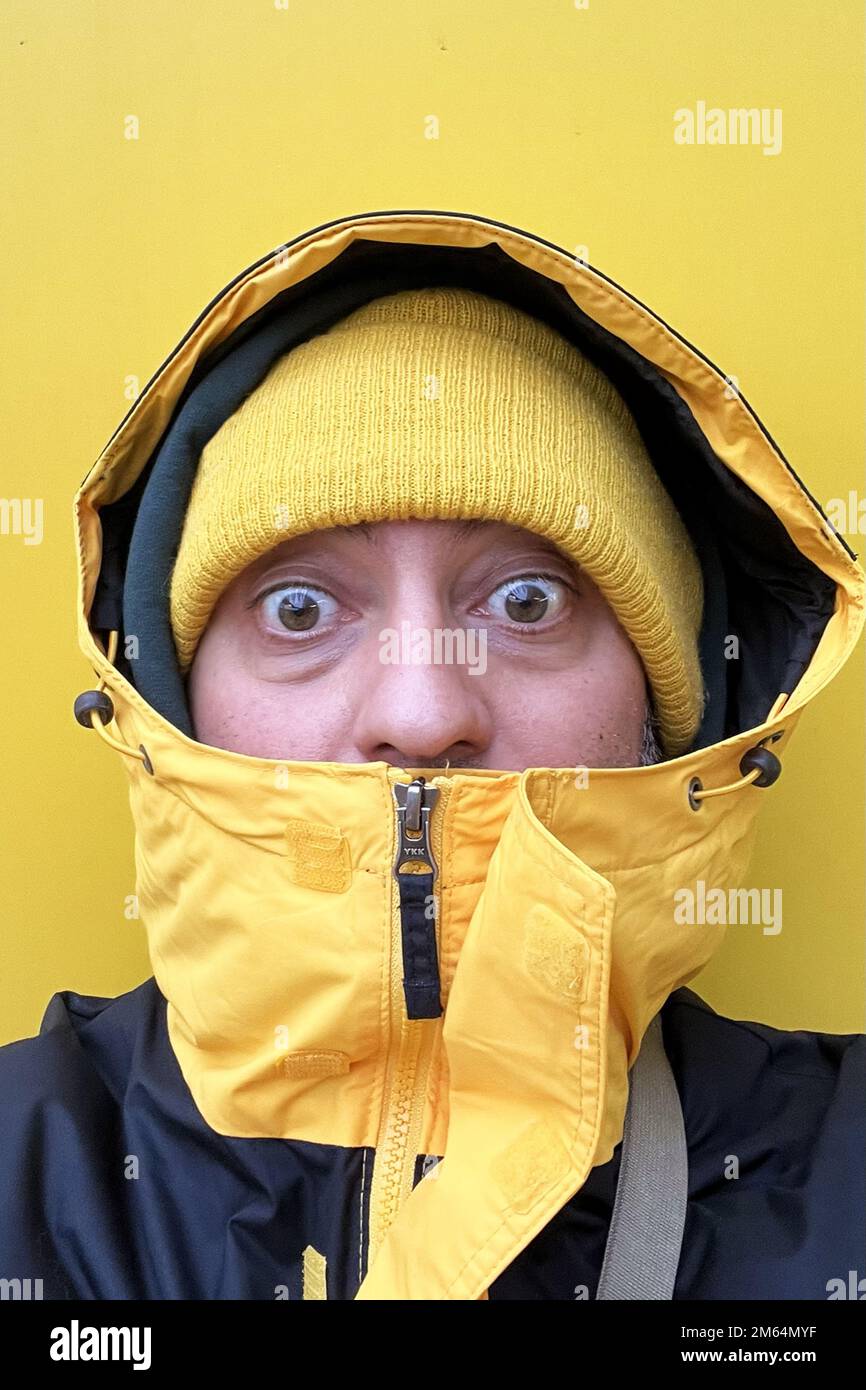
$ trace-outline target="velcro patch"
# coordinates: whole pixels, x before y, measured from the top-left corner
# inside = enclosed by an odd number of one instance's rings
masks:
[[[565,1176],[571,1166],[569,1156],[563,1144],[549,1125],[542,1120],[532,1124],[495,1158],[490,1171],[503,1190],[511,1206],[518,1212],[526,1213],[534,1202]]]
[[[351,864],[348,840],[339,828],[301,819],[292,819],[284,826],[290,877],[296,885],[322,891],[339,893],[347,890],[351,882]]]
[[[293,1079],[304,1079],[315,1078],[348,1073],[350,1066],[349,1057],[343,1051],[309,1050],[291,1052],[278,1059],[276,1064],[283,1074]]]
[[[576,926],[569,924],[543,907],[535,907],[528,915],[525,926],[524,943],[524,964],[527,972],[541,984],[578,1004],[584,1001],[588,990],[590,957],[590,948],[584,936]]]

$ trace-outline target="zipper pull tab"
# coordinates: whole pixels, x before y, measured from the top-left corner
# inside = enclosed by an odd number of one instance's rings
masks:
[[[407,1018],[436,1018],[442,1014],[435,916],[429,909],[434,902],[433,888],[438,869],[430,844],[430,818],[440,794],[438,788],[427,786],[422,776],[409,783],[395,783],[392,788],[396,808],[397,844],[392,872],[398,884],[403,964],[403,983]],[[425,865],[428,872],[417,872],[417,866]]]
[[[410,863],[426,863],[435,878],[439,870],[430,846],[429,831],[430,817],[440,795],[439,789],[426,785],[424,777],[418,777],[408,784],[398,783],[393,785],[392,792],[396,803],[397,829],[397,849],[393,866],[394,875],[399,876],[402,865]]]

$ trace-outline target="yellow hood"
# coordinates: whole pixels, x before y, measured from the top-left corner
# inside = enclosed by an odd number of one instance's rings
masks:
[[[692,978],[716,950],[724,927],[676,923],[673,895],[688,885],[736,886],[747,869],[757,818],[802,711],[849,657],[863,623],[863,571],[749,407],[721,372],[646,307],[598,272],[540,238],[481,217],[448,213],[385,212],[341,219],[306,233],[254,263],[212,300],[130,409],[75,495],[79,641],[115,717],[105,730],[128,772],[136,837],[137,891],[156,981],[167,999],[170,1042],[199,1112],[219,1134],[369,1148],[369,1269],[358,1298],[478,1298],[614,1149],[622,1137],[630,1068],[651,1020],[672,990]],[[386,765],[268,761],[199,745],[148,704],[115,663],[118,639],[93,622],[94,597],[106,579],[103,515],[141,480],[191,376],[278,297],[330,296],[332,319],[379,292],[384,264],[394,286],[455,279],[552,317],[617,361],[649,441],[677,437],[676,454],[716,529],[748,662],[732,675],[727,736],[661,765],[629,769],[536,768],[521,773],[425,770],[440,798],[432,814],[442,1015],[406,1018],[397,891],[392,869],[398,839],[392,786],[425,771]],[[413,1188],[416,1156],[445,1156]]]

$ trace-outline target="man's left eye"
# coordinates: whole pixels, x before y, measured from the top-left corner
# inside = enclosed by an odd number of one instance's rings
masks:
[[[547,576],[525,576],[509,580],[497,587],[488,601],[494,615],[520,624],[533,624],[559,614],[566,601],[566,585],[563,581]]]

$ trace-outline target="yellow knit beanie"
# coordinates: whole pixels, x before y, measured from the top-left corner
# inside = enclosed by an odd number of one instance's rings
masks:
[[[701,570],[683,522],[651,463],[630,412],[609,379],[548,325],[498,300],[451,286],[404,291],[374,300],[283,356],[202,449],[171,581],[170,615],[181,672],[185,674],[220,594],[248,565],[285,540],[313,530],[393,519],[485,519],[512,524],[548,538],[586,572],[602,592],[640,656],[651,687],[662,746],[669,757],[686,751],[694,741],[703,711],[703,689],[697,643],[704,603]]]

